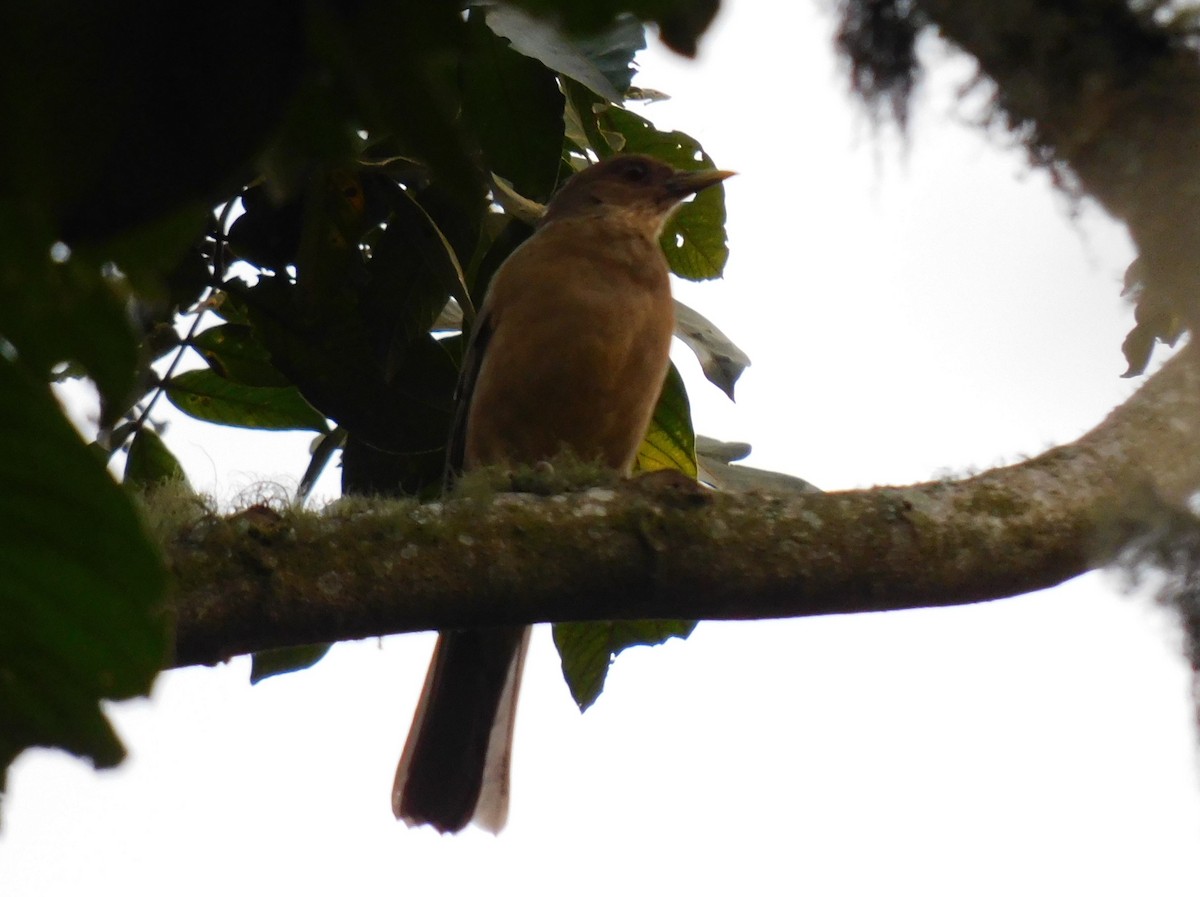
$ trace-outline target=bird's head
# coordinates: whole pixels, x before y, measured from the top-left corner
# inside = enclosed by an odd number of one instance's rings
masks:
[[[646,228],[658,234],[672,211],[687,198],[730,177],[734,172],[715,169],[684,171],[649,156],[630,154],[615,156],[595,164],[574,175],[552,199],[539,225],[566,218],[587,217],[619,217],[631,220],[640,228]]]

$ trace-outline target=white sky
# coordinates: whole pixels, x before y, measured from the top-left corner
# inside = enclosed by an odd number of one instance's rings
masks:
[[[703,624],[688,642],[623,654],[598,705],[580,718],[561,681],[547,630],[538,632],[527,671],[517,735],[512,816],[499,839],[474,830],[456,838],[405,829],[391,818],[388,790],[432,644],[428,634],[341,645],[315,670],[249,687],[248,661],[163,675],[152,698],[112,709],[132,760],[103,775],[58,752],[29,752],[13,767],[0,840],[0,894],[10,897],[74,894],[423,893],[678,893],[1004,895],[1197,894],[1200,802],[1187,672],[1168,618],[1107,574],[1087,576],[1058,589],[975,608],[742,624]],[[695,134],[721,166],[742,172],[727,185],[732,255],[724,282],[680,288],[680,295],[714,320],[755,359],[731,405],[681,352],[700,432],[754,443],[753,464],[796,473],[827,489],[916,481],[1017,460],[1084,433],[1132,391],[1118,347],[1133,318],[1117,294],[1132,251],[1121,229],[1088,206],[1074,222],[1041,173],[1030,173],[1009,140],[969,125],[954,93],[971,68],[934,46],[935,74],[917,99],[908,148],[886,131],[878,140],[848,96],[829,46],[833,20],[805,4],[727,5],[696,66],[656,50],[645,54],[639,83],[674,95],[649,110],[656,123]],[[168,434],[195,482],[227,499],[262,479],[294,484],[304,467],[307,438],[226,434],[182,420]]]

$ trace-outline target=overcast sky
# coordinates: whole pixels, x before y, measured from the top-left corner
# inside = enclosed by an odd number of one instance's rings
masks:
[[[512,815],[499,838],[474,830],[455,838],[406,829],[390,816],[389,788],[432,643],[428,634],[339,645],[316,670],[248,686],[249,661],[162,675],[152,698],[112,708],[132,758],[120,770],[100,774],[58,752],[30,751],[13,767],[0,840],[0,895],[22,897],[65,894],[436,893],[614,894],[679,893],[1002,895],[1118,894],[1193,895],[1199,892],[1200,794],[1187,672],[1170,619],[1113,574],[1093,574],[1054,590],[978,607],[835,618],[701,625],[691,640],[622,655],[598,704],[581,718],[561,681],[547,629],[536,632],[517,727]],[[763,5],[729,2],[695,63],[648,51],[637,83],[672,94],[646,114],[698,137],[720,166],[741,172],[727,187],[732,255],[724,281],[678,289],[753,356],[734,405],[703,381],[685,349],[676,355],[689,380],[697,429],[705,434],[754,443],[753,464],[795,473],[827,489],[908,483],[1016,461],[1083,434],[1139,385],[1123,379],[1119,345],[1133,318],[1118,293],[1132,250],[1122,229],[1089,205],[1073,212],[1005,136],[972,124],[978,105],[955,99],[972,67],[936,45],[925,48],[934,74],[917,96],[907,145],[888,128],[876,135],[849,97],[831,47],[832,20],[812,4]],[[225,433],[182,420],[167,434],[194,483],[228,500],[262,480],[294,485],[305,466],[308,437]]]

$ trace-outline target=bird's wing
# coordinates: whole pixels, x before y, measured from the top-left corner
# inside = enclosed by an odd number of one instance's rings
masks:
[[[494,329],[486,304],[477,317],[465,350],[455,392],[455,409],[448,437],[446,461],[444,476],[444,486],[448,491],[454,480],[463,472],[466,438],[466,428],[471,399],[487,347]]]

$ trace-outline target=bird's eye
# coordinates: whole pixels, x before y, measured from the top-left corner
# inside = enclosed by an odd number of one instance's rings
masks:
[[[626,180],[634,183],[638,183],[644,181],[648,177],[649,171],[646,165],[640,162],[633,162],[626,167],[623,175]]]

